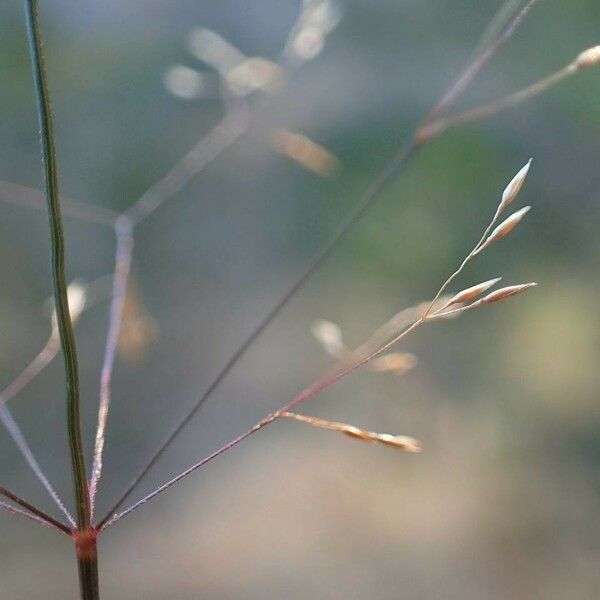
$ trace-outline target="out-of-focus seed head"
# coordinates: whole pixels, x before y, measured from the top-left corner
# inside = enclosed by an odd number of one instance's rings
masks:
[[[244,61],[247,57],[238,49],[216,32],[212,30],[204,28],[198,28],[193,31],[190,36],[188,42],[188,46],[189,50],[193,56],[215,69],[219,73],[224,74],[237,65]]]
[[[329,150],[305,136],[300,134],[294,133],[286,129],[278,129],[273,136],[273,142],[275,147],[280,153],[316,174],[323,177],[329,177],[334,175],[340,169],[340,164],[338,160]]]
[[[73,325],[76,323],[85,307],[87,296],[87,285],[78,279],[68,285],[67,290],[67,296],[71,320]],[[56,312],[54,309],[51,317],[52,325],[53,335],[58,335],[58,326]]]
[[[177,97],[182,98],[187,100],[200,98],[209,95],[214,92],[216,88],[211,81],[211,73],[202,73],[194,69],[181,65],[172,65],[165,73],[163,77],[163,83],[168,92]]]
[[[346,352],[342,334],[340,327],[335,323],[321,319],[314,322],[311,328],[312,333],[314,336],[321,344],[328,354],[338,358]]]
[[[389,353],[373,359],[369,364],[371,370],[378,372],[391,372],[397,375],[402,375],[411,370],[417,365],[417,358],[414,354],[408,353]]]
[[[231,91],[236,95],[241,96],[245,96],[257,90],[270,91],[275,90],[283,75],[283,71],[279,65],[267,59],[259,57],[252,57],[242,61],[226,72],[224,76],[227,83]]]

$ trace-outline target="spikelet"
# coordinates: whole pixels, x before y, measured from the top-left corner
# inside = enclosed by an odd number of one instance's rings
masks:
[[[344,356],[348,352],[344,344],[341,329],[336,323],[321,319],[314,322],[311,328],[311,331],[313,335],[321,344],[327,353],[337,358]]]
[[[383,433],[370,432],[345,423],[336,422],[290,412],[282,412],[279,416],[293,419],[310,425],[319,428],[335,431],[364,442],[384,445],[410,453],[417,453],[421,451],[421,445],[416,439],[406,436],[400,436]]]
[[[370,370],[377,372],[390,372],[399,376],[404,374],[408,371],[413,369],[417,364],[417,358],[414,354],[408,353],[390,353],[378,357],[372,360],[369,364]]]
[[[530,209],[530,206],[526,206],[512,214],[493,230],[486,240],[483,243],[473,254],[477,255],[490,245],[495,242],[505,237],[517,226],[524,216]]]
[[[281,67],[272,61],[259,57],[250,57],[237,64],[224,74],[225,79],[231,91],[238,96],[245,96],[257,90],[270,91],[275,91],[283,76],[283,71]]]
[[[452,305],[461,304],[468,302],[482,294],[501,280],[503,278],[499,277],[478,284],[463,290],[452,297],[440,308],[435,312],[440,312]]]
[[[206,97],[215,92],[217,88],[214,73],[201,72],[183,65],[173,65],[167,69],[163,76],[163,83],[167,91],[176,97],[188,100]]]
[[[580,53],[576,59],[574,63],[577,69],[585,69],[600,64],[600,45],[597,45],[586,50]]]
[[[278,129],[273,136],[273,142],[275,149],[283,155],[299,164],[303,167],[322,177],[332,177],[340,168],[340,163],[336,156],[323,146],[304,135],[292,132],[285,129]]]
[[[494,291],[484,297],[475,304],[487,304],[499,301],[522,293],[528,289],[538,285],[534,282],[530,282],[530,283],[508,286]]]
[[[525,181],[532,161],[531,157],[528,162],[521,168],[505,188],[502,195],[501,201],[497,210],[497,215],[504,211],[509,204],[512,203],[519,193]]]
[[[215,31],[204,28],[197,28],[190,34],[188,42],[188,48],[191,54],[223,75],[247,58],[243,53]]]

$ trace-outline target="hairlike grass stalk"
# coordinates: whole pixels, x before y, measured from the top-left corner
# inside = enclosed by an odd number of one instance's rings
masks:
[[[96,495],[102,472],[102,461],[105,438],[105,433],[111,398],[111,386],[113,369],[115,361],[120,329],[125,301],[134,245],[132,222],[126,215],[121,215],[117,220],[115,227],[117,242],[115,254],[115,273],[111,298],[109,325],[101,374],[100,393],[100,401],[94,451],[94,457],[89,489],[91,512],[91,519],[93,517]]]
[[[25,437],[8,406],[8,402],[16,396],[48,366],[60,351],[60,344],[55,313],[51,318],[52,331],[45,345],[32,361],[0,393],[0,421],[13,440],[26,462],[74,530],[76,527],[75,521],[67,509],[38,462]],[[83,311],[97,303],[102,296],[102,288],[106,287],[106,275],[84,285],[73,281],[67,288],[71,318],[74,324]],[[111,274],[110,280],[115,280]]]
[[[531,9],[536,4],[537,0],[529,0],[525,5],[509,23],[496,39],[472,61],[450,87],[426,119],[426,123],[436,120],[446,113],[456,102],[479,73],[508,41],[525,18]]]
[[[33,360],[0,394],[0,421],[12,438],[29,466],[67,520],[72,527],[76,526],[75,521],[40,466],[21,430],[6,403],[17,394],[46,367],[56,354],[58,347],[58,340],[55,335],[51,335],[44,347]]]
[[[49,95],[44,62],[37,0],[24,0],[29,50],[32,66],[41,136],[41,144],[45,175],[46,191],[50,224],[52,255],[52,274],[58,329],[65,364],[67,404],[67,426],[73,479],[75,493],[77,530],[75,540],[81,593],[83,600],[97,600],[99,596],[96,541],[95,532],[91,526],[91,508],[80,427],[79,375],[74,333],[70,315],[65,272],[65,247],[58,183],[55,147]]]
[[[13,509],[17,513],[22,515],[67,534],[67,535],[71,535],[71,530],[66,526],[47,514],[4,487],[0,485],[0,495],[4,496],[25,510],[16,509],[10,505],[2,503],[2,507],[8,510]]]
[[[523,4],[523,0],[506,0],[499,8],[482,33],[473,51],[473,56],[479,55],[499,34],[513,15],[516,13]]]
[[[451,127],[492,116],[500,112],[514,107],[539,95],[586,68],[592,66],[591,59],[589,64],[582,63],[579,57],[561,69],[539,80],[528,86],[509,95],[491,102],[444,117],[440,117],[425,124],[422,128],[419,135],[423,138],[439,135]]]
[[[61,196],[60,201],[63,214],[77,220],[109,227],[113,228],[118,214],[110,209],[92,204],[81,202],[67,198]],[[45,211],[47,210],[47,202],[44,192],[21,185],[5,181],[0,181],[0,198],[2,201]]]
[[[65,506],[62,500],[43,471],[21,430],[5,403],[0,400],[0,420],[5,428],[9,433],[30,468],[36,476],[67,520],[71,527],[75,528],[76,524],[71,514]]]
[[[0,501],[0,508],[11,514],[23,517],[41,525],[63,533],[70,534],[69,528],[63,529],[64,526],[58,527],[52,523],[30,512],[23,510],[3,501]]]

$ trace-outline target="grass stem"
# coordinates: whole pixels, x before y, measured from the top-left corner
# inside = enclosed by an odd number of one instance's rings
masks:
[[[58,330],[66,370],[67,414],[67,426],[72,470],[75,492],[77,530],[81,534],[91,531],[91,510],[80,425],[79,373],[73,326],[70,317],[65,270],[65,246],[59,192],[53,126],[43,53],[37,0],[24,0],[29,50],[32,66],[36,96],[49,218],[50,222],[52,275]],[[94,600],[98,598],[97,552],[84,556],[77,547],[77,555],[80,575],[81,595],[84,600]]]

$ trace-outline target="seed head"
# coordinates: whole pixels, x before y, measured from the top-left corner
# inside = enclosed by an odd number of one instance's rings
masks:
[[[476,252],[475,254],[477,254],[493,243],[505,237],[517,226],[524,216],[530,209],[530,206],[527,206],[514,213],[495,228],[489,236]]]
[[[528,162],[523,166],[508,184],[503,192],[500,204],[498,208],[498,214],[502,212],[518,195],[525,181],[532,161],[531,157]]]
[[[410,453],[417,453],[421,451],[421,445],[416,439],[406,436],[399,436],[383,433],[370,432],[345,423],[330,421],[310,416],[289,412],[283,412],[278,416],[289,418],[306,423],[314,427],[336,431],[352,438],[369,443],[380,444],[395,448]]]
[[[586,50],[579,54],[574,63],[577,69],[585,69],[600,64],[600,45],[597,45]]]
[[[482,294],[501,280],[501,276],[478,284],[463,290],[452,297],[436,312],[439,312],[447,308],[452,305],[465,303],[477,297]]]
[[[392,372],[397,375],[402,375],[416,366],[417,362],[417,358],[414,354],[408,353],[390,353],[376,358],[371,361],[370,366],[371,370],[378,372]]]
[[[313,323],[311,330],[314,336],[321,344],[328,354],[339,358],[346,350],[343,340],[341,329],[338,325],[332,322],[324,320],[318,320]]]
[[[505,287],[494,291],[482,298],[477,304],[487,304],[499,301],[522,293],[528,289],[538,285],[534,281],[529,283]]]
[[[322,177],[332,177],[340,168],[340,163],[336,156],[323,146],[303,135],[284,129],[278,129],[273,136],[273,142],[275,147],[280,153],[309,170]]]

